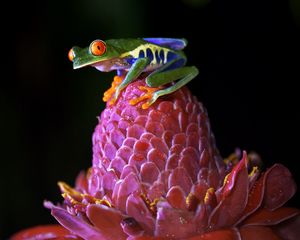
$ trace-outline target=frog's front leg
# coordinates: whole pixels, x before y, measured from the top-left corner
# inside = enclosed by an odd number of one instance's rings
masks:
[[[146,82],[150,89],[143,89],[148,91],[146,92],[144,97],[137,100],[144,100],[145,98],[150,99],[142,105],[142,109],[146,109],[157,100],[158,97],[169,94],[174,92],[186,84],[198,75],[199,71],[195,66],[186,67],[176,68],[178,69],[169,70],[161,72],[160,69],[152,73],[147,77]],[[171,82],[175,82],[174,84],[166,88],[160,89],[163,85]],[[131,101],[132,104],[136,104],[140,101]]]
[[[116,87],[114,96],[112,102],[115,102],[118,98],[119,95],[123,89],[127,87],[129,83],[138,78],[138,76],[142,73],[149,63],[149,59],[147,58],[138,58],[133,64],[129,70],[124,80]]]

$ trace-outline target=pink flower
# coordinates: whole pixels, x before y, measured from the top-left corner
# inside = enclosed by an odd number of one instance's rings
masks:
[[[243,152],[240,161],[223,161],[216,146],[206,110],[200,102],[185,87],[174,93],[159,99],[147,109],[141,108],[143,101],[134,106],[129,104],[130,100],[140,97],[144,93],[141,87],[146,84],[142,78],[129,85],[113,105],[108,105],[101,115],[93,136],[93,164],[86,176],[83,172],[78,176],[75,189],[62,182],[59,183],[65,203],[57,206],[49,202],[45,202],[45,206],[51,209],[51,213],[64,228],[67,233],[59,234],[61,228],[57,226],[58,231],[52,230],[52,235],[46,236],[50,231],[47,227],[29,236],[41,235],[40,239],[98,239],[121,240],[180,239],[197,240],[226,239],[230,240],[271,239],[297,239],[300,232],[300,210],[283,206],[296,193],[296,186],[288,169],[278,163],[261,173],[252,157]],[[11,240],[29,239],[16,234]]]

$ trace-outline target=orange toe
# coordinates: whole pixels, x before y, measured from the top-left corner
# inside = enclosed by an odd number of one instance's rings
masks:
[[[113,104],[114,103],[113,98],[113,96],[116,91],[116,89],[121,83],[125,77],[126,76],[115,76],[110,88],[106,91],[104,93],[103,97],[103,101],[106,102],[110,101],[109,104]]]

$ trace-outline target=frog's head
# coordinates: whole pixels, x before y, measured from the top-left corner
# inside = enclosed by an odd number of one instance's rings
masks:
[[[73,68],[75,69],[80,68],[86,66],[93,66],[98,68],[102,68],[104,69],[99,69],[104,71],[109,70],[109,66],[112,59],[116,59],[120,56],[120,52],[113,46],[104,42],[105,41],[99,40],[95,40],[88,46],[90,47],[82,48],[76,46],[71,49],[68,54],[68,58],[73,62]]]

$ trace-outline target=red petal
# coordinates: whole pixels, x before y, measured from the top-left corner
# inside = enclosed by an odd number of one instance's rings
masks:
[[[165,169],[169,169],[170,170],[174,169],[178,166],[179,158],[180,160],[180,155],[176,153],[171,154],[171,152],[169,156],[170,157],[168,157]]]
[[[156,181],[150,188],[148,192],[148,193],[147,197],[152,200],[160,198],[161,196],[165,194],[165,188],[164,184],[158,181]]]
[[[101,183],[101,188],[103,188],[105,194],[109,195],[111,198],[113,190],[116,182],[117,182],[118,178],[115,172],[116,171],[110,170],[102,176]]]
[[[126,177],[120,185],[119,188],[117,199],[117,208],[124,212],[126,211],[126,201],[129,195],[134,192],[140,190],[140,183],[138,178],[135,174],[131,172],[130,174],[126,176]]]
[[[194,224],[196,224],[197,230],[197,231],[202,232],[203,232],[207,229],[208,219],[208,212],[207,207],[203,204],[199,205],[196,211],[194,218]]]
[[[184,209],[186,209],[186,201],[185,194],[182,189],[178,186],[173,186],[168,192],[166,198],[171,206],[175,208]]]
[[[184,146],[180,144],[175,144],[171,146],[169,152],[170,157],[172,154],[180,155],[183,150],[184,150]]]
[[[167,144],[169,148],[172,146],[172,141],[173,133],[165,128],[166,131],[163,133],[162,140],[163,138],[166,144]],[[171,124],[175,122],[176,121],[172,121],[168,123],[172,123]],[[171,127],[170,129],[172,129]]]
[[[120,177],[121,174],[123,169],[126,164],[126,163],[122,158],[117,156],[117,157],[114,158],[111,162],[109,166],[109,168],[110,168],[114,169],[118,177]]]
[[[120,179],[125,179],[128,175],[133,174],[135,174],[135,176],[138,172],[137,168],[135,167],[137,166],[133,166],[128,164],[126,165],[125,165],[123,169],[121,174]]]
[[[164,188],[164,193],[166,193],[169,189],[169,177],[170,179],[171,171],[169,170],[164,170],[160,172],[159,176],[157,181],[163,184]]]
[[[153,148],[148,153],[147,157],[149,162],[153,162],[160,170],[161,171],[165,169],[166,159],[167,161],[167,156],[164,152],[159,149]]]
[[[244,152],[243,158],[235,167],[229,175],[225,184],[220,194],[219,198],[221,201],[217,207],[213,211],[209,220],[209,225],[214,229],[221,227],[229,227],[234,225],[240,217],[246,205],[248,196],[248,182],[247,159],[247,154]]]
[[[226,199],[227,196],[230,195],[235,188],[237,183],[238,185],[240,181],[241,180],[237,180],[238,177],[243,176],[247,173],[247,178],[248,180],[247,162],[248,164],[247,154],[244,150],[242,160],[235,166],[227,177],[226,182],[225,182],[223,187],[221,190],[219,199],[222,200]]]
[[[214,162],[213,160],[210,164],[211,165],[214,167],[212,169],[210,165],[210,168],[208,172],[208,184],[209,186],[215,188],[213,189],[218,189],[221,185],[222,184],[220,178],[220,177],[217,167]]]
[[[194,183],[197,179],[197,174],[199,171],[199,166],[198,161],[199,157],[195,154],[187,154],[190,149],[190,153],[195,148],[188,147],[183,150],[186,152],[186,155],[183,155],[181,158],[179,162],[179,166],[185,168],[185,169]]]
[[[186,144],[186,137],[185,133],[180,133],[176,134],[173,136],[172,145],[178,144],[181,145],[185,146]]]
[[[147,154],[150,148],[150,143],[149,145],[148,140],[142,139],[141,140],[137,140],[134,144],[133,149],[134,153],[139,154],[140,154],[145,157],[146,157]]]
[[[299,214],[300,210],[295,208],[292,208],[282,207],[273,211],[263,208],[254,213],[249,217],[241,224],[245,225],[274,225],[293,217]]]
[[[171,207],[168,203],[159,202],[158,207],[155,230],[155,235],[160,236],[173,236],[179,239],[183,239],[196,233],[197,231],[195,223],[194,225],[193,217],[194,213],[186,210],[175,209]]]
[[[283,240],[298,240],[300,235],[300,215],[294,217],[275,226],[274,225],[273,231],[277,233]]]
[[[203,168],[207,168],[209,164],[210,157],[208,151],[205,149],[204,149],[201,154],[200,157],[200,165],[201,169]]]
[[[128,127],[127,133],[127,137],[132,137],[138,139],[139,139],[142,134],[143,133],[145,132],[145,128],[144,127],[137,124],[133,124],[132,126]]]
[[[146,162],[148,163],[145,163],[141,166],[141,170],[140,174],[141,178],[142,181],[150,184],[153,184],[158,177],[160,172],[158,168],[155,163],[150,162]]]
[[[265,196],[263,201],[264,207],[269,208],[267,209],[273,210],[280,207],[285,203],[295,194],[296,190],[296,185],[293,179],[292,178],[290,171],[285,167],[284,166],[279,164],[274,164],[266,173],[266,183]]]
[[[96,228],[79,218],[70,214],[64,209],[57,207],[53,207],[51,213],[61,225],[78,235],[85,239],[93,240],[104,239],[107,237],[100,232]]]
[[[145,127],[148,132],[152,133],[156,136],[161,138],[164,131],[164,128],[162,124],[158,122],[149,121],[147,122]]]
[[[122,220],[121,225],[124,232],[125,233],[129,236],[133,237],[134,236],[139,236],[143,235],[144,231],[143,229],[135,219],[131,217],[127,217]],[[130,237],[126,239],[129,240],[130,238]]]
[[[66,229],[60,225],[43,225],[41,226],[36,226],[31,228],[25,229],[15,234],[11,237],[10,236],[10,240],[22,240],[31,239],[48,240],[46,239],[57,240],[66,240],[70,239],[77,240],[82,239],[73,235]]]
[[[234,230],[230,229],[226,230],[220,230],[207,233],[197,236],[186,239],[187,240],[240,240],[239,234]]]
[[[296,190],[295,182],[291,178],[290,172],[283,165],[275,164],[263,174],[260,178],[255,184],[251,190],[249,194],[248,202],[242,217],[239,222],[244,219],[259,208],[263,201],[264,206],[271,210],[275,209],[281,206],[293,195]]]
[[[94,205],[89,205],[87,208],[87,215],[92,224],[96,227],[101,231],[103,235],[108,236],[112,239],[121,239],[126,238],[126,235],[124,234],[120,224],[121,224],[122,218],[123,218],[120,212],[114,209],[107,207],[103,205],[99,205],[93,204]]]
[[[155,224],[155,221],[150,211],[147,207],[145,203],[138,193],[134,194],[131,194],[128,198],[126,204],[126,211],[129,216],[135,219],[138,223],[145,231],[149,233],[153,233]]]
[[[167,144],[161,139],[163,138],[155,137],[157,136],[153,137],[150,141],[150,145],[151,144],[153,148],[159,149],[161,151],[166,154],[168,154],[168,149],[169,151]]]
[[[222,230],[211,232],[196,236],[188,238],[185,238],[185,240],[240,240],[239,234],[234,230],[228,229],[230,230]],[[155,237],[145,236],[140,236],[142,237],[136,237],[130,238],[127,240],[170,240],[170,238]]]
[[[201,167],[198,173],[197,178],[198,182],[203,181],[208,182],[208,175],[209,171],[207,167]]]
[[[252,213],[259,208],[262,202],[264,195],[265,184],[266,174],[260,177],[260,178],[254,185],[250,191],[247,204],[243,213],[242,218],[237,222],[240,222],[250,215]]]
[[[196,199],[202,200],[204,199],[207,191],[209,187],[210,186],[208,186],[206,181],[201,179],[202,180],[200,180],[194,185],[193,186],[191,190],[192,194],[193,194],[198,198]]]
[[[184,112],[179,112],[178,117],[178,119],[180,127],[181,132],[185,132],[188,122],[188,118],[187,114],[182,113]]]
[[[169,189],[173,186],[180,186],[187,196],[190,191],[192,186],[192,181],[189,175],[185,169],[181,167],[177,167],[179,168],[174,169],[170,175],[169,178]]]
[[[241,238],[244,240],[256,240],[260,239],[273,240],[281,240],[272,230],[271,228],[262,226],[245,226],[247,227],[242,227],[240,230]]]

